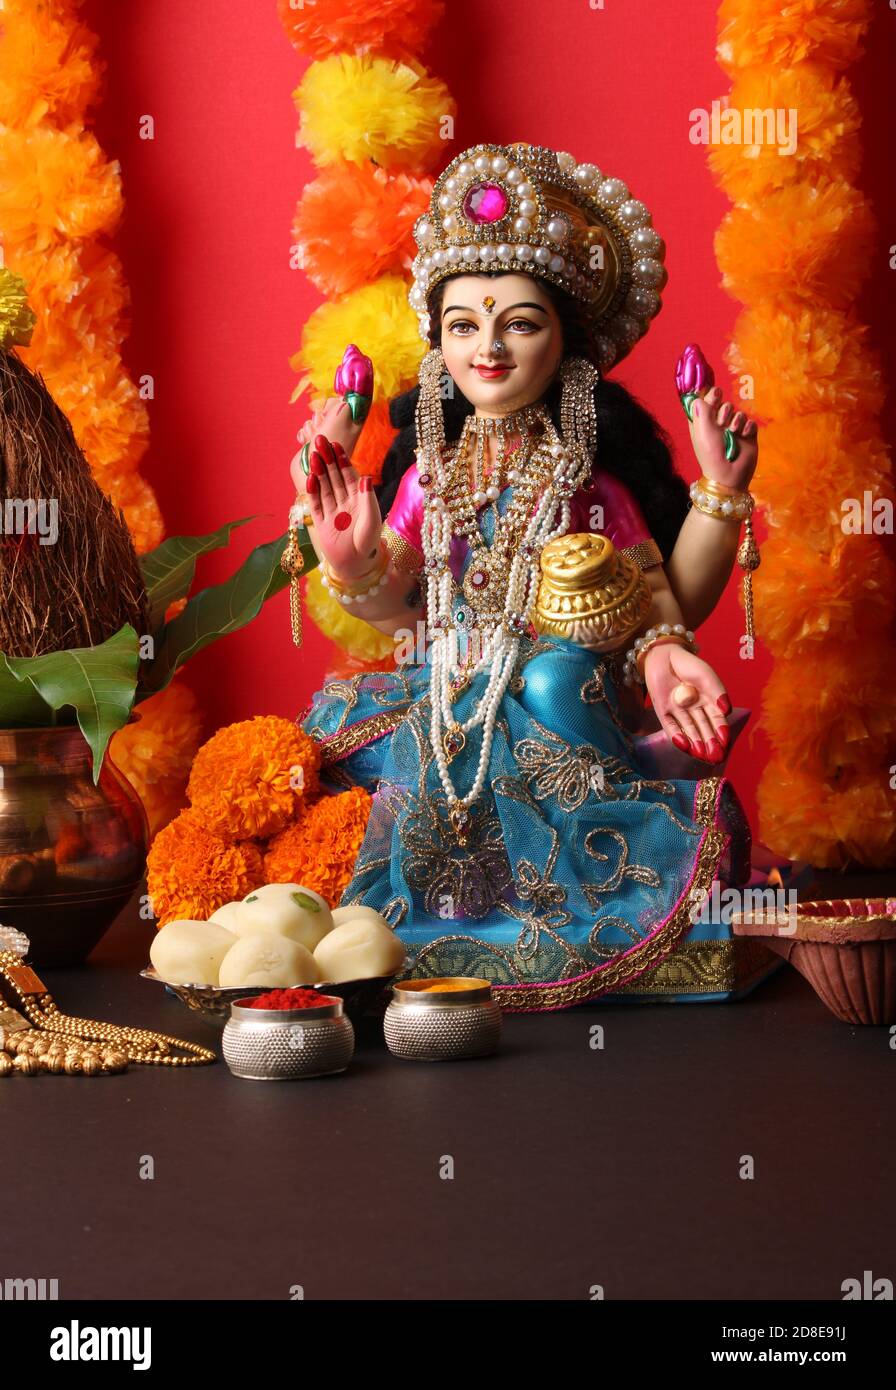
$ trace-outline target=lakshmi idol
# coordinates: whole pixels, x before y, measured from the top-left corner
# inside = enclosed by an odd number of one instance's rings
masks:
[[[547,1011],[595,999],[724,999],[744,993],[770,968],[766,961],[737,962],[729,925],[698,920],[694,907],[714,884],[742,885],[750,872],[750,831],[742,807],[721,769],[730,742],[730,697],[693,639],[729,580],[752,501],[748,488],[757,460],[757,425],[721,397],[697,349],[685,349],[677,380],[702,478],[687,494],[656,421],[607,373],[632,349],[662,305],[664,245],[645,206],[620,181],[567,153],[524,144],[481,144],[455,157],[435,182],[428,215],[418,220],[410,302],[427,346],[416,387],[390,403],[397,429],[378,490],[350,464],[372,383],[368,358],[349,348],[332,398],[306,424],[291,472],[299,494],[289,520],[305,524],[329,591],[354,615],[396,638],[425,624],[426,646],[390,670],[325,681],[297,722],[321,744],[325,789],[362,785],[374,795],[370,821],[342,905],[366,905],[384,914],[407,946],[408,976],[468,975],[490,979],[504,1007]],[[665,738],[674,774],[642,760],[646,696]]]

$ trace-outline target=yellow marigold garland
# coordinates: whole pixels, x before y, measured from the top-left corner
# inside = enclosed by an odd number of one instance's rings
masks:
[[[305,369],[293,395],[294,400],[310,386],[320,395],[332,394],[333,373],[348,342],[356,341],[375,362],[374,401],[387,401],[415,378],[423,350],[415,320],[407,301],[407,284],[400,276],[390,275],[362,287],[336,301],[326,302],[314,311],[306,322],[300,350],[289,360],[292,367]]]
[[[349,341],[357,344],[376,363],[375,401],[352,462],[379,483],[383,459],[395,433],[387,418],[388,399],[413,384],[423,350],[407,300],[405,275],[415,252],[411,227],[428,203],[431,170],[453,135],[454,102],[443,84],[430,76],[413,55],[443,13],[442,0],[365,0],[348,7],[335,0],[300,7],[278,0],[278,12],[291,43],[313,59],[293,96],[300,114],[299,139],[311,152],[321,172],[305,188],[293,222],[299,262],[317,287],[333,299],[310,315],[291,365],[301,374],[292,401],[309,391],[312,407],[332,393],[333,374]],[[383,644],[369,626],[349,616],[310,576],[302,581],[307,609],[321,630],[345,651],[350,662],[366,663]]]
[[[750,410],[768,419],[754,491],[773,530],[757,578],[757,627],[777,661],[763,699],[763,722],[774,751],[759,787],[760,835],[773,849],[824,867],[841,867],[851,860],[880,867],[896,861],[896,810],[888,770],[896,754],[896,698],[891,693],[894,569],[873,529],[851,534],[848,509],[893,496],[892,466],[877,420],[883,397],[879,367],[851,304],[867,272],[872,223],[870,210],[854,183],[861,156],[858,107],[843,69],[856,59],[869,21],[869,0],[723,0],[719,14],[719,62],[734,79],[727,109],[741,115],[748,109],[796,112],[797,144],[793,154],[780,155],[775,144],[718,144],[708,157],[718,181],[736,203],[717,233],[716,252],[726,287],[748,305],[738,319],[727,359],[733,370],[756,383]]]
[[[137,472],[148,443],[148,412],[124,366],[121,353],[129,295],[119,258],[102,242],[116,230],[123,210],[119,163],[108,160],[85,122],[87,108],[98,98],[103,66],[96,59],[97,38],[80,19],[80,0],[5,0],[0,17],[0,166],[0,226],[4,264],[23,277],[36,319],[29,347],[19,349],[23,360],[41,373],[59,406],[66,412],[98,484],[123,513],[139,553],[153,549],[164,537],[164,526],[153,489]],[[200,717],[195,697],[181,680],[140,707],[142,718],[119,731],[110,742],[110,757],[123,770],[143,800],[153,832],[182,804],[187,768],[200,739]]]

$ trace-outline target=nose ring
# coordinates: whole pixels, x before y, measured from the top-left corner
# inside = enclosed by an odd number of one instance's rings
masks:
[[[493,348],[494,352],[499,353],[503,353],[505,349],[505,345],[503,341],[499,339],[496,339],[493,344]]]

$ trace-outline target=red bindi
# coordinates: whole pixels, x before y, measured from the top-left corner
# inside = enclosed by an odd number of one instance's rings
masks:
[[[334,518],[333,524],[338,531],[343,531],[349,527],[352,519],[350,514],[346,512],[337,512]]]

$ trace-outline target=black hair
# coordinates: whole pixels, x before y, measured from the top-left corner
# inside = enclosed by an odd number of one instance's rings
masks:
[[[665,560],[669,559],[690,504],[687,485],[674,468],[669,437],[649,411],[620,383],[601,378],[594,387],[598,442],[596,458],[599,467],[625,483],[640,505],[650,531]],[[384,459],[381,482],[375,490],[383,517],[387,515],[404,474],[413,463],[417,446],[415,412],[420,390],[417,385],[390,401],[390,422],[399,431]],[[541,280],[554,302],[563,332],[564,353],[598,361],[597,350],[580,302],[564,291]],[[457,388],[451,397],[443,401],[447,442],[457,441],[465,418],[475,409]],[[451,275],[438,285],[429,300],[431,346],[439,346],[441,306],[445,286],[457,276]],[[544,402],[556,427],[560,427],[559,409],[561,386],[558,379],[547,391]],[[472,272],[458,270],[457,275],[472,273],[493,277],[513,272],[506,271]]]

